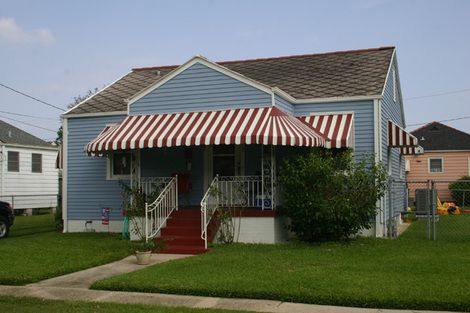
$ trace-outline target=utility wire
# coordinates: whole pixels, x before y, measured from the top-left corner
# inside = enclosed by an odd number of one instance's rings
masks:
[[[454,94],[466,92],[470,91],[470,88],[466,88],[468,89],[464,89],[458,90],[445,92],[433,94],[406,98],[403,100],[412,100],[416,99],[429,98],[439,96]]]
[[[448,119],[436,121],[439,122],[446,122],[459,120],[468,119],[470,118],[470,116],[463,116],[463,117]],[[424,123],[411,124],[407,125],[407,127],[410,126],[418,126],[426,124],[428,124],[428,122]]]
[[[13,88],[0,83],[0,87],[1,86],[14,92],[29,98],[46,105],[59,110],[64,111],[66,110],[64,109],[59,107],[41,100],[34,97],[23,92],[17,90]]]
[[[49,120],[56,121],[60,120],[58,118],[54,118],[42,117],[30,115],[17,113],[5,111],[1,111],[0,109],[0,113],[2,113],[12,115],[18,116],[27,117],[38,119]]]
[[[56,133],[57,131],[58,130],[54,130],[46,128],[32,124],[18,120],[8,117],[0,115],[0,118],[2,118],[16,122],[27,125],[33,127],[34,127],[48,131],[50,131]]]

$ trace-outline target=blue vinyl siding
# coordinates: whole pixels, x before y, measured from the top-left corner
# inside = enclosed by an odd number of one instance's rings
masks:
[[[357,160],[361,160],[364,155],[374,156],[374,129],[373,100],[368,101],[358,101],[346,102],[324,103],[300,104],[294,105],[294,112],[295,116],[301,116],[310,115],[311,113],[330,112],[354,112],[354,121],[355,141],[354,154]]]
[[[137,101],[130,106],[130,114],[147,114],[179,112],[204,111],[237,108],[244,108],[264,106],[269,106],[272,102],[271,95],[228,76],[199,63],[196,63],[161,86]]]
[[[292,114],[294,113],[294,106],[288,101],[276,95],[275,98],[275,105],[283,111],[287,113]]]
[[[107,124],[119,122],[123,120],[124,116],[108,116],[104,117],[69,118],[68,121],[67,173],[68,177],[67,192],[67,206],[68,218],[71,220],[100,219],[101,207],[112,207],[110,219],[121,219],[121,198],[120,194],[121,190],[116,180],[106,180],[106,159],[101,157],[95,157],[89,156],[84,152],[84,148],[87,143],[96,137]]]
[[[381,101],[381,111],[382,117],[381,121],[382,133],[382,160],[387,169],[389,168],[389,157],[391,164],[391,178],[400,180],[400,167],[404,174],[405,159],[400,153],[399,148],[394,148],[388,149],[388,121],[389,119],[404,129],[404,117],[401,111],[401,93],[396,59],[394,59],[392,65],[392,69],[389,74],[385,88],[383,98]],[[398,216],[405,207],[406,199],[404,184],[402,189],[394,185],[393,206],[392,216]],[[390,215],[389,208],[389,199],[387,198],[385,209],[385,214],[387,220]],[[393,70],[395,70],[396,80],[396,102],[393,96],[394,91]]]

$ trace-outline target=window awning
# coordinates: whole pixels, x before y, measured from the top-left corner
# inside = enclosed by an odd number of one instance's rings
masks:
[[[417,146],[415,147],[401,147],[400,150],[401,154],[406,155],[417,155],[424,154],[424,148],[421,146]]]
[[[308,125],[314,130],[322,134],[328,138],[331,143],[331,148],[353,148],[354,144],[353,120],[354,116],[353,113],[339,113],[331,114],[320,113],[307,116],[301,116],[298,118]]]
[[[418,139],[414,136],[409,133],[393,122],[389,120],[388,123],[388,143],[389,147],[414,147],[418,146]]]
[[[172,113],[168,114],[127,116],[119,125],[106,127],[96,138],[86,145],[86,152],[90,154],[100,154],[108,151],[160,147],[231,144],[251,144],[323,147],[329,145],[328,140],[325,136],[312,129],[296,118],[280,110],[276,107],[265,107],[261,108],[237,109],[204,112]]]

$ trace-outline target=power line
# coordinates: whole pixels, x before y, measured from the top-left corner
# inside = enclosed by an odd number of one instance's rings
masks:
[[[470,118],[470,116],[463,116],[463,117],[448,119],[436,121],[439,122],[446,122],[459,120],[468,119]],[[426,124],[428,124],[428,122],[424,123],[411,124],[407,125],[407,127],[410,126],[418,126]]]
[[[58,130],[54,130],[46,128],[32,124],[18,120],[8,117],[0,115],[0,118],[2,118],[16,122],[27,125],[29,126],[38,128],[44,130],[50,131],[56,133],[57,131]]]
[[[8,114],[18,116],[34,118],[39,119],[50,120],[57,121],[60,119],[56,118],[52,118],[44,117],[35,116],[24,114],[17,113],[5,111],[1,111],[0,109],[0,113]]]
[[[429,98],[439,96],[454,94],[466,92],[470,91],[470,88],[466,89],[464,89],[452,91],[445,92],[433,94],[406,98],[403,100],[412,100],[416,99]]]
[[[0,83],[0,87],[1,86],[14,92],[29,98],[46,105],[59,110],[64,111],[66,110],[59,107],[41,100],[34,97],[23,92],[17,90],[13,88]]]

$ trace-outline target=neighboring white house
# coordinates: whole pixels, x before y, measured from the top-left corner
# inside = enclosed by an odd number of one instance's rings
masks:
[[[53,208],[57,207],[58,181],[58,170],[56,167],[56,160],[58,151],[57,147],[34,136],[12,125],[0,120],[0,200],[10,202],[14,209]]]

